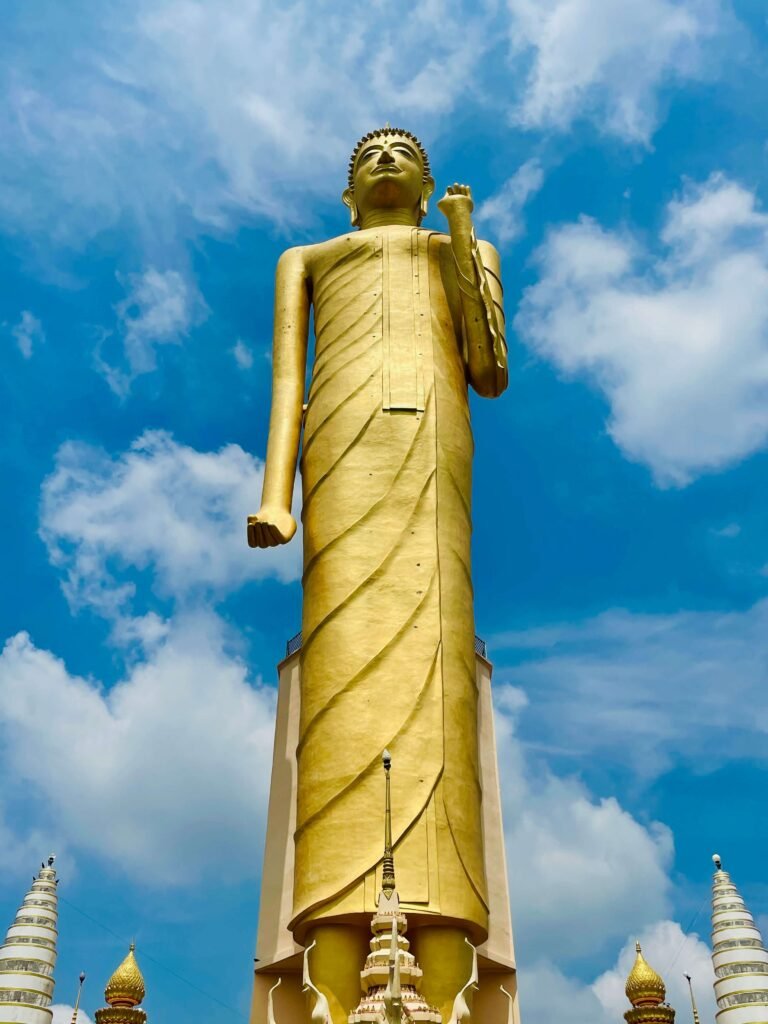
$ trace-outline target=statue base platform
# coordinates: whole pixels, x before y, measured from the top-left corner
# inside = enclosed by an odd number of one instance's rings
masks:
[[[279,680],[275,736],[261,893],[251,1024],[268,1024],[268,994],[280,977],[282,983],[273,993],[275,1024],[298,1024],[309,1019],[309,1009],[302,987],[303,947],[296,943],[287,925],[292,916],[294,867],[293,836],[295,828],[297,767],[295,754],[299,733],[300,689],[300,653],[297,648],[278,666]],[[477,653],[478,723],[483,799],[483,834],[490,913],[488,939],[477,949],[479,986],[474,995],[472,1018],[484,1024],[519,1024],[516,974],[506,865],[491,690],[492,666],[481,653]],[[347,921],[353,946],[360,948],[360,968],[370,939],[370,916]],[[418,959],[419,924],[440,925],[439,915],[421,918],[405,901],[402,908],[409,918],[409,935]],[[457,993],[467,978],[456,978]],[[502,985],[512,1000],[500,990]]]

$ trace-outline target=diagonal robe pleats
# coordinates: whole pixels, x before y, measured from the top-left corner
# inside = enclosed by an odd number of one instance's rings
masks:
[[[487,922],[478,767],[473,604],[470,564],[472,440],[464,369],[444,282],[453,265],[445,258],[444,237],[415,229],[392,228],[360,232],[314,247],[312,270],[316,353],[305,424],[302,460],[304,541],[302,687],[298,775],[294,928],[331,916],[341,897],[374,872],[381,856],[382,750],[387,746],[393,754],[393,833],[396,843],[426,817],[434,824],[437,863],[406,864],[424,911],[466,921],[481,933]]]

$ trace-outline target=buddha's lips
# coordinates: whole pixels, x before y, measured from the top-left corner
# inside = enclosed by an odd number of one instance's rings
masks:
[[[379,173],[388,172],[399,174],[402,173],[400,169],[394,165],[383,165],[375,168],[372,172],[374,175]]]

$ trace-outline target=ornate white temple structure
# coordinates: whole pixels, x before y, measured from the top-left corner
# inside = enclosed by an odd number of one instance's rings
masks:
[[[712,910],[712,956],[715,978],[714,988],[717,1005],[716,1024],[768,1024],[768,955],[760,933],[752,917],[728,872],[724,871],[719,854],[712,857],[716,868],[713,879]]]
[[[0,948],[0,1024],[51,1024],[52,1012],[49,1008],[53,996],[54,982],[53,974],[57,953],[57,924],[58,912],[56,872],[53,867],[53,856],[41,868],[8,930],[4,944]]]

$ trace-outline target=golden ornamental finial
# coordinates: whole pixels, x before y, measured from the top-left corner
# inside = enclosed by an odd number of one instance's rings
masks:
[[[632,969],[627,979],[625,990],[627,997],[635,1008],[643,1006],[658,1006],[664,1001],[666,993],[664,982],[660,976],[644,959],[640,943],[636,941],[636,959]]]
[[[110,1006],[115,1007],[131,1008],[137,1006],[143,1001],[145,994],[145,985],[144,980],[134,955],[135,943],[131,942],[128,954],[108,981],[105,991],[105,999]]]
[[[382,869],[382,890],[388,898],[396,888],[394,861],[392,847],[391,816],[390,772],[392,760],[389,751],[385,749],[382,755],[382,760],[385,773],[385,830],[384,853]]]
[[[692,979],[690,975],[684,974],[689,986],[693,1020],[694,1024],[700,1024],[700,1019],[696,1003],[692,985]]]
[[[77,1024],[80,1003],[83,985],[86,978],[85,972],[81,972],[79,976],[79,983],[78,990],[74,1006],[71,1024]]]

